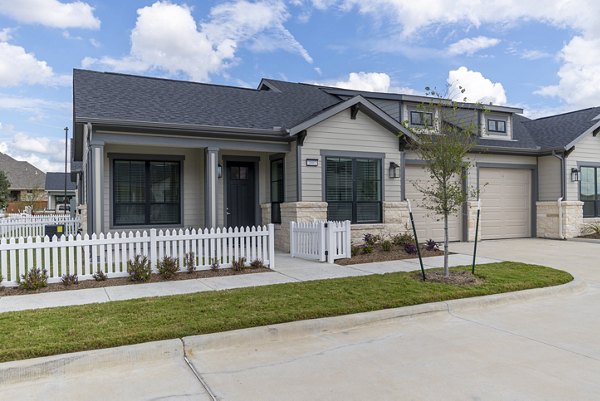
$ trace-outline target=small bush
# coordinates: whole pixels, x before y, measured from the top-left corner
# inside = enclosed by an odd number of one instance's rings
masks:
[[[3,275],[0,274],[0,284],[1,284],[4,278]]]
[[[61,278],[61,281],[64,286],[69,286],[73,285],[78,284],[78,278],[77,274],[63,274]]]
[[[259,259],[254,259],[250,264],[251,268],[256,269],[262,268],[266,268],[266,267],[263,262],[263,261]]]
[[[412,243],[405,243],[403,246],[404,251],[409,254],[413,254],[417,253],[417,247]]]
[[[414,242],[414,236],[408,232],[404,232],[406,233],[398,234],[392,237],[392,241],[394,245],[403,246],[407,243],[411,243]]]
[[[245,268],[246,262],[246,258],[244,257],[242,257],[237,260],[235,260],[232,262],[232,266],[233,270],[237,271],[241,271]]]
[[[390,240],[386,240],[381,243],[381,247],[384,252],[390,252],[392,249],[392,243]]]
[[[47,286],[47,282],[48,278],[47,270],[43,269],[36,268],[32,268],[26,273],[22,275],[20,280],[19,285],[22,289],[29,290],[36,290]]]
[[[365,244],[371,246],[373,246],[377,244],[382,241],[382,237],[380,235],[376,235],[368,233],[364,235],[363,239]]]
[[[193,252],[189,252],[185,254],[183,261],[184,266],[187,272],[191,274],[192,273],[196,270],[195,255]]]
[[[175,277],[179,270],[179,261],[173,257],[165,256],[162,260],[157,263],[157,271],[163,278],[167,280],[171,279]]]
[[[374,249],[373,246],[365,244],[362,248],[362,253],[365,254],[370,254],[372,253]]]
[[[431,251],[438,250],[438,243],[437,243],[432,239],[430,239],[425,242],[425,248],[427,251]]]
[[[98,269],[93,275],[94,280],[97,281],[106,281],[108,277],[106,273],[100,269]]]
[[[357,256],[360,252],[362,247],[353,245],[351,248],[351,255],[352,257]]]
[[[215,257],[212,261],[211,265],[210,267],[212,271],[216,271],[220,268],[220,264],[218,259],[216,258]]]
[[[133,260],[129,260],[127,263],[127,273],[128,271],[130,281],[139,282],[145,282],[149,280],[152,272],[150,264],[147,257],[140,255],[136,255]]]
[[[593,234],[600,235],[600,223],[590,223],[584,225],[583,230],[584,235],[591,235]]]

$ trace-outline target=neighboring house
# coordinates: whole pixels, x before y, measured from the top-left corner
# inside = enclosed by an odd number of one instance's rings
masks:
[[[66,201],[67,209],[70,210],[71,200],[76,199],[76,183],[71,181],[71,173],[51,172],[46,173],[45,189],[48,195],[48,199],[47,210],[64,211],[65,199],[65,181],[66,183]]]
[[[44,190],[45,178],[45,173],[29,163],[25,161],[19,161],[5,154],[0,153],[0,170],[4,171],[10,183],[10,202],[19,204],[25,202],[29,203],[33,201],[42,203],[47,200],[47,196]]]
[[[442,224],[420,206],[422,196],[412,183],[429,179],[421,162],[410,149],[410,142],[416,139],[401,122],[417,126],[430,117],[418,109],[419,104],[432,100],[421,96],[365,92],[263,79],[256,90],[198,83],[74,69],[74,162],[81,162],[79,209],[87,214],[87,231],[98,232],[154,227],[218,227],[276,223],[276,242],[280,248],[287,248],[289,222],[319,219],[351,220],[354,241],[367,232],[395,233],[404,231],[408,225],[407,198],[412,200],[421,239],[442,239]],[[483,206],[481,232],[483,239],[542,236],[555,237],[577,235],[585,217],[599,216],[600,168],[599,107],[532,121],[520,115],[523,109],[489,105],[485,114],[474,104],[461,104],[461,120],[474,123],[479,131],[476,146],[470,156],[473,167],[466,175],[468,185],[480,187]],[[473,239],[476,201],[469,201],[450,223],[452,241]],[[571,179],[572,168],[581,174],[581,196],[579,182]],[[564,198],[559,210],[557,199]]]

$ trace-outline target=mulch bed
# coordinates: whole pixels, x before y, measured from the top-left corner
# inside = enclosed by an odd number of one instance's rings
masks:
[[[359,254],[350,258],[336,260],[336,263],[340,265],[350,265],[364,263],[388,261],[417,258],[418,257],[417,253],[410,254],[404,251],[402,247],[394,245],[390,251],[384,251],[378,246],[374,247],[373,253],[363,254]],[[435,250],[429,251],[423,248],[422,247],[421,252],[422,257],[426,257],[443,255],[442,250]]]
[[[600,233],[593,233],[591,234],[584,235],[577,237],[579,238],[596,239],[600,239]]]
[[[77,284],[66,286],[61,283],[52,283],[45,287],[38,290],[27,290],[16,287],[4,287],[0,285],[0,296],[22,295],[42,293],[75,290],[91,288],[96,288],[116,286],[142,284],[130,281],[128,277],[111,278],[109,273],[109,277],[106,281],[86,280],[82,280]],[[151,279],[144,283],[151,283],[194,279],[215,277],[250,274],[265,272],[271,272],[272,270],[268,268],[252,268],[248,267],[241,271],[237,271],[230,268],[220,268],[216,271],[210,270],[200,270],[192,273],[182,272],[177,274],[174,278],[167,280],[157,274],[152,274]]]
[[[459,285],[475,285],[480,284],[484,282],[484,280],[474,275],[469,271],[450,271],[449,277],[445,277],[443,271],[426,271],[426,281],[440,283]],[[418,280],[422,280],[421,272],[416,272],[411,276]]]

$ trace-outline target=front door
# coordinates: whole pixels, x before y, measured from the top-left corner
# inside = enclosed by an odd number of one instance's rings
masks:
[[[256,222],[256,203],[255,180],[255,164],[252,162],[240,162],[232,161],[227,163],[227,203],[226,207],[227,221],[227,227],[255,226]]]

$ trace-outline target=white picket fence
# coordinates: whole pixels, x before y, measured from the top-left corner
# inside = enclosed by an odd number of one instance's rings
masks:
[[[221,229],[157,231],[156,229],[140,232],[98,234],[55,237],[0,238],[0,273],[4,278],[3,285],[12,286],[17,285],[20,276],[32,268],[43,268],[47,270],[49,278],[48,282],[58,282],[63,274],[77,274],[80,280],[92,279],[95,272],[101,270],[110,277],[120,277],[127,276],[127,261],[131,260],[137,255],[147,256],[155,273],[158,261],[167,256],[177,259],[181,271],[185,270],[183,260],[187,253],[193,252],[197,268],[208,268],[216,259],[222,267],[229,267],[235,259],[246,258],[247,263],[259,259],[265,266],[274,267],[274,225],[267,226]]]
[[[45,236],[45,226],[59,224],[64,226],[64,235],[76,235],[80,226],[79,218],[74,218],[69,215],[56,215],[52,216],[44,216],[12,217],[0,219],[0,237],[5,238]]]
[[[331,263],[338,259],[351,257],[351,226],[350,221],[315,221],[311,222],[290,222],[290,252],[292,257],[297,257]]]

